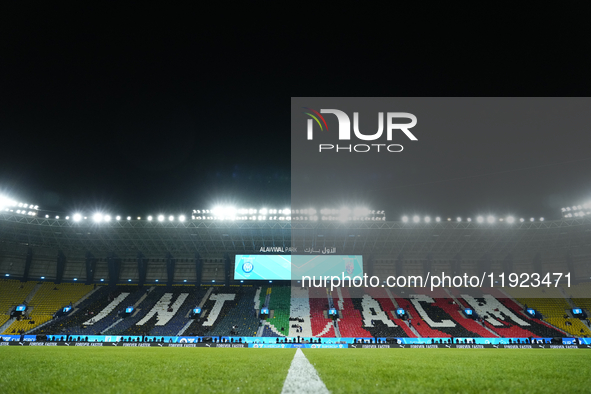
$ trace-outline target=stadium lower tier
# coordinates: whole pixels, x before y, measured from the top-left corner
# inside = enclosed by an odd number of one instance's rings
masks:
[[[8,314],[0,315],[4,334],[63,335],[81,337],[97,335],[140,337],[148,336],[247,337],[276,337],[279,342],[283,337],[322,338],[525,338],[590,337],[589,320],[565,317],[564,306],[567,299],[540,299],[528,300],[528,307],[540,306],[545,314],[541,319],[533,318],[524,312],[523,303],[500,293],[456,294],[432,294],[435,298],[425,294],[397,294],[385,288],[343,288],[330,292],[323,288],[301,288],[285,286],[260,287],[246,286],[155,286],[142,288],[135,286],[82,286],[73,288],[45,283],[33,286],[29,313],[19,319],[9,316],[14,306],[0,305]],[[71,303],[74,307],[66,313],[56,313]],[[260,311],[264,306],[270,310],[268,315],[260,316]],[[474,311],[471,316],[465,315],[466,308]],[[336,316],[328,315],[331,309],[337,312]]]

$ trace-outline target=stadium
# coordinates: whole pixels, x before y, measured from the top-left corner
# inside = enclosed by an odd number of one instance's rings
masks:
[[[490,217],[460,218],[401,217],[399,221],[388,221],[385,212],[366,209],[290,209],[217,207],[178,215],[160,214],[143,218],[99,213],[45,214],[40,207],[4,198],[0,216],[1,342],[22,357],[28,346],[85,347],[71,357],[83,357],[86,350],[95,353],[105,346],[118,349],[143,347],[208,348],[174,350],[188,352],[208,351],[207,357],[235,358],[231,351],[255,352],[236,356],[254,360],[264,348],[276,354],[264,355],[262,361],[290,350],[290,355],[278,362],[286,365],[269,391],[310,390],[381,390],[385,387],[368,387],[366,377],[344,388],[327,377],[336,371],[317,366],[321,388],[284,376],[293,369],[301,348],[312,362],[336,363],[329,356],[353,362],[359,352],[378,352],[387,365],[398,352],[419,352],[415,357],[439,358],[441,354],[423,353],[452,351],[495,352],[519,352],[516,359],[555,352],[551,360],[560,360],[564,351],[571,360],[587,359],[591,345],[588,315],[591,309],[589,270],[591,221],[584,206],[565,207],[559,220]],[[294,267],[297,260],[336,259],[340,262],[354,258],[368,276],[418,278],[463,274],[487,278],[478,286],[435,286],[410,282],[404,287],[385,285],[385,280],[372,287],[302,285],[298,278],[259,271],[253,278],[238,270],[245,258],[254,265],[277,264],[288,257]],[[499,284],[502,273],[518,272],[528,275],[527,280],[506,277],[507,283]],[[534,286],[533,273],[547,273],[555,276]],[[264,389],[255,383],[239,390],[254,391]],[[139,357],[166,357],[160,354],[130,353]],[[220,385],[218,390],[236,391],[229,386]],[[147,352],[166,352],[162,349],[143,349]]]
[[[548,51],[528,43],[513,57],[503,39],[497,51],[477,33],[478,46],[427,35],[424,43],[412,44],[413,33],[397,34],[388,26],[382,46],[377,35],[346,28],[323,35],[319,24],[304,37],[288,30],[288,36],[241,13],[242,27],[223,11],[175,9],[168,18],[165,5],[134,5],[128,15],[122,7],[94,6],[87,15],[80,8],[11,2],[1,25],[0,113],[0,393],[408,393],[591,392],[591,358],[591,227],[589,131],[591,114],[583,77],[575,80],[569,95],[566,79],[581,62],[567,61],[563,72],[554,66],[548,74]],[[291,97],[289,127],[287,123],[287,97]]]

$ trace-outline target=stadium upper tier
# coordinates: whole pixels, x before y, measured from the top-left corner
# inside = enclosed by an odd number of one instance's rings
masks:
[[[545,255],[563,255],[569,251],[575,254],[589,254],[589,234],[591,230],[591,218],[585,217],[553,221],[517,222],[511,223],[501,222],[489,223],[446,221],[424,223],[379,221],[349,222],[255,221],[223,221],[191,220],[182,222],[134,220],[113,221],[100,223],[33,217],[1,212],[0,217],[0,241],[4,250],[17,249],[23,246],[84,255],[87,251],[101,257],[114,252],[120,257],[135,258],[138,251],[149,257],[164,257],[168,252],[179,258],[193,258],[196,251],[203,257],[221,257],[225,253],[245,254],[256,253],[263,247],[296,247],[299,253],[310,247],[335,247],[338,254],[372,255],[376,258],[396,257],[402,255],[407,259],[422,259],[429,255],[435,259],[452,259],[459,255],[465,259],[480,259],[487,255],[491,258],[503,258],[510,254],[515,258],[541,253]]]
[[[35,217],[7,212],[0,212],[0,275],[16,278],[27,277],[52,280],[87,280],[91,272],[94,281],[105,280],[110,276],[107,260],[117,260],[118,282],[137,282],[142,276],[148,282],[171,280],[176,283],[232,280],[233,254],[258,254],[262,248],[273,248],[302,255],[306,250],[328,248],[341,255],[363,255],[365,272],[385,277],[393,273],[411,275],[446,272],[475,274],[484,271],[527,273],[572,272],[572,280],[588,280],[591,276],[590,257],[591,216],[551,221],[480,222],[476,221],[405,222],[375,221],[342,222],[336,221],[241,221],[191,220],[181,221],[113,220],[100,223]],[[140,257],[147,265],[142,275],[139,268]]]

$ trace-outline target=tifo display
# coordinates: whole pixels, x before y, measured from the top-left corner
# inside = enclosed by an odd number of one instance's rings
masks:
[[[217,285],[144,286],[124,285],[120,286],[42,283],[1,280],[0,287],[26,291],[3,294],[1,309],[2,336],[46,335],[52,338],[97,338],[101,335],[117,338],[166,338],[185,337],[242,339],[243,343],[249,338],[273,338],[270,343],[285,343],[283,339],[304,339],[313,343],[320,338],[337,343],[352,338],[393,343],[430,344],[431,339],[443,340],[442,344],[494,344],[503,339],[512,338],[512,342],[498,342],[506,344],[537,344],[538,340],[551,341],[564,338],[579,338],[585,342],[591,335],[586,308],[572,307],[559,288],[548,294],[548,289],[529,290],[528,295],[548,295],[553,298],[524,298],[518,288],[507,293],[495,288],[472,289],[469,294],[460,289],[438,289],[431,293],[427,289],[341,288],[332,292],[327,289],[255,282],[229,286]],[[588,291],[589,283],[581,283],[568,290],[578,294]],[[583,306],[585,299],[577,299]]]

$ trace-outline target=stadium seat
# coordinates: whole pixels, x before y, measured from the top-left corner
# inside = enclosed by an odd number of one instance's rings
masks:
[[[89,285],[70,283],[55,284],[46,282],[41,285],[32,298],[28,305],[27,314],[29,317],[28,321],[23,319],[23,320],[13,322],[10,327],[7,328],[5,332],[11,332],[14,330],[23,330],[26,332],[41,324],[50,320],[57,311],[66,306],[75,303],[89,292],[93,290],[93,286]]]

